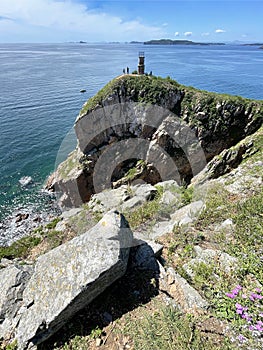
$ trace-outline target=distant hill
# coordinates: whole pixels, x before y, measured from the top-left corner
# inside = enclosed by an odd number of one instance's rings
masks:
[[[205,45],[203,46],[212,45],[226,45],[223,43],[207,43],[195,42],[188,40],[180,40],[164,39],[161,39],[157,40],[152,40],[144,42],[144,45]]]
[[[259,48],[262,48],[263,44],[263,43],[252,43],[248,44],[244,44],[243,46],[262,46]]]

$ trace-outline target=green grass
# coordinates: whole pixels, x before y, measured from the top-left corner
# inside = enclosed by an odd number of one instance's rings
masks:
[[[58,218],[53,219],[51,222],[46,225],[46,228],[49,229],[55,229],[56,225],[63,219],[60,217],[56,217]]]
[[[133,211],[125,212],[124,213],[125,218],[127,219],[131,228],[131,229],[135,229],[139,227],[142,224],[150,220],[153,222],[156,218],[156,214],[159,212],[160,208],[160,199],[163,192],[163,188],[160,186],[156,186],[157,192],[157,193],[154,199],[145,203],[141,206]]]
[[[88,338],[84,336],[81,336],[77,335],[72,339],[70,340],[68,344],[66,344],[62,347],[55,347],[54,350],[87,350],[88,348]]]
[[[255,195],[248,198],[245,202],[237,203],[235,209],[233,220],[236,226],[234,234],[234,242],[228,246],[228,252],[233,255],[239,258],[240,263],[239,272],[240,279],[249,274],[253,274],[262,285],[263,283],[262,258],[263,258],[263,228],[262,224],[263,214],[263,189]]]
[[[205,210],[202,211],[199,217],[195,226],[197,229],[201,230],[205,229],[214,224],[218,224],[222,222],[230,217],[234,208],[232,204],[232,195],[225,189],[223,185],[216,183],[208,190],[206,201],[206,205]]]
[[[28,257],[33,248],[38,246],[45,240],[50,250],[56,247],[62,243],[65,237],[65,233],[54,229],[61,218],[57,217],[45,226],[45,228],[41,225],[36,229],[32,231],[31,235],[22,238],[16,241],[9,246],[0,247],[0,260],[3,258],[11,259],[20,258],[24,259]]]
[[[155,311],[146,310],[142,310],[142,317],[134,319],[129,319],[123,332],[132,338],[134,345],[134,349],[139,350],[146,350],[150,349],[155,350],[205,350],[209,349],[214,350],[219,349],[223,350],[234,349],[234,347],[230,345],[226,337],[226,341],[218,346],[214,344],[209,340],[203,338],[196,326],[196,321],[194,317],[190,315],[183,315],[170,306],[158,305]]]
[[[158,104],[163,97],[167,96],[171,90],[177,91],[180,85],[175,81],[168,78],[164,78],[152,76],[139,76],[135,75],[133,76],[125,76],[115,79],[111,81],[106,85],[93,97],[86,102],[82,109],[80,113],[80,117],[88,113],[98,105],[101,106],[101,102],[108,96],[114,93],[120,93],[120,91],[125,91],[128,96],[129,94],[131,101],[145,103]]]
[[[41,238],[40,237],[36,237],[32,236],[34,237],[25,237],[15,242],[9,246],[5,247],[0,247],[0,260],[3,258],[11,259],[20,258],[25,258],[29,253],[32,248],[36,246],[41,242]]]

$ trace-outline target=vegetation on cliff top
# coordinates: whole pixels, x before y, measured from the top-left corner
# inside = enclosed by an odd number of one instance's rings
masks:
[[[239,106],[238,112],[245,111],[246,114],[253,110],[256,117],[263,115],[263,101],[253,100],[226,94],[222,94],[196,89],[192,87],[182,85],[169,77],[164,78],[153,76],[124,75],[114,79],[107,84],[93,97],[86,102],[80,112],[80,118],[87,114],[98,107],[102,107],[105,100],[112,96],[116,96],[125,98],[125,102],[134,102],[155,104],[163,106],[163,100],[169,100],[169,96],[174,93],[182,94],[182,98],[177,107],[171,111],[186,118],[194,120],[198,125],[198,120],[193,116],[200,111],[207,112],[210,121],[218,117],[220,109],[224,108],[226,116]]]

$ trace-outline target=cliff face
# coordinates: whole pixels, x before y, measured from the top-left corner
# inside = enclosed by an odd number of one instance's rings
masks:
[[[169,78],[164,79],[155,77],[139,76],[123,76],[113,80],[108,84],[84,105],[75,123],[75,129],[78,140],[78,147],[65,162],[60,165],[53,179],[53,184],[57,191],[63,192],[62,204],[68,207],[72,205],[79,205],[89,200],[90,196],[94,193],[110,187],[132,172],[132,168],[137,169],[135,178],[128,176],[128,180],[139,179],[154,184],[161,180],[175,179],[179,184],[188,183],[193,176],[200,172],[211,159],[225,149],[230,147],[258,129],[262,125],[263,107],[263,102],[245,99],[240,97],[219,94],[202,91],[180,85]],[[145,165],[138,170],[138,160],[143,160]]]

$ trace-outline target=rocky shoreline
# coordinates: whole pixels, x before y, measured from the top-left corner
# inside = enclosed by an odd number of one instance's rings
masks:
[[[41,191],[41,197],[43,201],[42,209],[38,209],[33,204],[29,205],[21,206],[13,211],[12,215],[9,215],[5,218],[0,221],[0,246],[6,246],[11,244],[15,241],[20,239],[26,236],[35,229],[36,229],[41,225],[46,225],[56,217],[61,215],[61,210],[57,203],[57,199],[52,192],[45,191]]]

